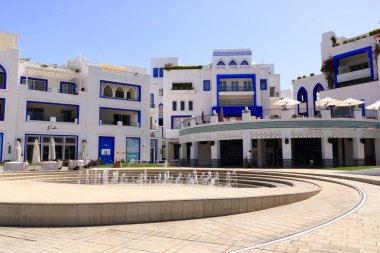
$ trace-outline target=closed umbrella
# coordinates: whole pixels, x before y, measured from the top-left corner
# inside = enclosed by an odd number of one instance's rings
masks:
[[[33,151],[32,162],[33,165],[37,165],[40,164],[41,161],[40,156],[40,152],[39,143],[37,139],[35,139],[33,147]]]
[[[22,162],[21,153],[21,146],[19,141],[16,142],[15,153],[15,161],[18,162]]]
[[[379,110],[380,108],[380,100],[379,100],[374,103],[366,107],[367,110]]]
[[[55,160],[56,160],[56,153],[55,146],[55,142],[53,137],[50,137],[49,146],[49,148],[48,159],[52,161]]]
[[[87,159],[87,146],[86,141],[84,141],[82,142],[81,153],[81,159],[86,161]]]

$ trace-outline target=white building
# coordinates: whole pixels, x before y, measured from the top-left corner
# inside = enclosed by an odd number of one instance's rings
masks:
[[[78,159],[82,142],[87,141],[88,158],[95,159],[101,159],[103,163],[112,163],[117,160],[129,160],[133,158],[137,160],[149,161],[149,88],[150,76],[146,73],[146,69],[130,66],[117,67],[105,64],[90,63],[83,56],[77,56],[62,66],[41,64],[25,59],[19,60],[19,52],[16,46],[17,36],[0,32],[0,57],[1,81],[2,85],[0,102],[3,122],[0,126],[2,144],[1,148],[2,160],[14,160],[14,147],[16,140],[20,141],[23,147],[24,160],[32,160],[32,144],[36,138],[41,144],[41,160],[47,160],[49,138],[53,137],[56,144],[56,155],[59,160]]]

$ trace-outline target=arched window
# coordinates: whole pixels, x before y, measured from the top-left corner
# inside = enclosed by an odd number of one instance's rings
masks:
[[[103,90],[103,96],[106,97],[113,97],[113,93],[112,88],[108,85],[106,85]]]
[[[226,64],[222,61],[219,61],[217,64],[218,67],[224,67],[225,65]]]
[[[314,111],[314,115],[318,114],[317,113],[316,101],[320,100],[320,92],[324,90],[324,87],[319,83],[317,83],[314,88],[313,91],[313,99]]]
[[[0,67],[0,89],[6,89],[6,79],[7,75],[5,69],[1,64]]]
[[[248,65],[248,62],[245,60],[241,62],[241,65]]]
[[[231,66],[236,66],[238,64],[233,60],[228,64]]]
[[[298,113],[299,115],[303,115],[308,116],[308,97],[307,90],[303,87],[301,87],[298,91],[297,96],[297,100],[301,102],[302,103],[298,105]]]
[[[124,99],[124,90],[120,87],[119,86],[116,90],[115,95],[116,98]]]
[[[135,94],[135,90],[133,88],[129,88],[127,91],[127,99],[136,100]]]

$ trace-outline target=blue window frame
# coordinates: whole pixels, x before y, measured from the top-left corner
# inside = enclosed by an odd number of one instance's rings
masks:
[[[210,80],[203,80],[203,91],[210,91],[211,87]]]
[[[4,121],[5,119],[5,103],[6,99],[4,98],[0,98],[0,121]]]
[[[189,101],[188,103],[188,107],[189,111],[193,111],[193,101]]]
[[[163,68],[159,68],[159,77],[161,77],[162,79],[163,75]]]
[[[267,79],[260,79],[260,90],[267,90]]]
[[[153,78],[158,78],[159,76],[159,68],[153,68]]]
[[[0,66],[0,89],[6,89],[6,85],[7,75],[5,68],[1,65]]]
[[[180,110],[183,111],[185,110],[185,101],[181,101],[180,104]]]
[[[177,109],[177,103],[178,102],[174,101],[172,103],[172,111],[176,111]]]
[[[60,82],[60,93],[71,94],[76,94],[76,84],[71,82]]]
[[[31,90],[47,91],[48,89],[48,80],[46,79],[34,78],[30,77],[26,78],[25,76],[21,76],[20,81],[21,84],[26,84],[26,79],[28,79],[28,89]]]

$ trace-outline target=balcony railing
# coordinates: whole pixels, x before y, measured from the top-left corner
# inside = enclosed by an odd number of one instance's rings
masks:
[[[100,120],[100,124],[103,125],[110,125],[127,126],[131,126],[138,127],[140,123],[136,122],[115,121],[105,120]]]
[[[249,91],[253,91],[252,86],[249,86],[239,85],[237,86],[224,86],[220,87],[220,92],[234,92]]]
[[[370,77],[371,77],[371,69],[369,68],[365,68],[367,69],[363,69],[355,71],[344,73],[337,75],[337,80],[339,83],[354,80]]]

